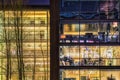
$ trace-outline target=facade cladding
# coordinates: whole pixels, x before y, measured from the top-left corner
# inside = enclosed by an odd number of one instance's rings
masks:
[[[60,70],[59,80],[120,80],[120,45],[120,1],[118,0],[60,0],[60,17],[59,36],[59,65],[60,67],[59,72]]]
[[[9,5],[2,5],[0,12],[0,80],[50,80],[50,18],[49,9],[47,8],[41,7],[37,8],[39,7],[34,8],[30,6],[24,6],[19,3],[18,5],[17,1],[15,4],[14,2],[11,6],[10,2]]]

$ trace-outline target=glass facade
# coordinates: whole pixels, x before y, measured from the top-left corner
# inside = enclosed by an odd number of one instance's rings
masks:
[[[60,46],[60,66],[119,66],[120,64],[120,50],[119,52],[120,47],[118,46]]]
[[[120,19],[119,16],[120,18],[119,13],[119,5],[118,0],[90,0],[92,1],[86,0],[61,0],[60,3],[60,15],[62,19],[69,18],[80,19],[84,20],[82,19],[94,19],[92,20],[97,19],[95,20],[100,19],[102,20],[103,19],[108,19],[106,20],[111,19]]]
[[[79,23],[81,22],[75,22],[77,23],[73,22],[69,23],[69,20],[68,22],[62,23],[61,22],[60,31],[60,43],[106,43],[111,42],[115,43],[114,42],[118,43],[119,41],[119,35],[118,26],[119,22],[83,22]]]
[[[49,10],[45,9],[40,9],[30,10],[26,9],[28,10],[18,11],[20,10],[14,11],[10,10],[0,11],[0,80],[50,80],[50,17]]]
[[[119,80],[120,78],[120,71],[118,70],[112,70],[108,69],[110,70],[105,69],[107,70],[101,69],[103,70],[91,69],[84,69],[82,70],[61,70],[60,73],[61,73],[60,76],[61,76],[60,80]]]
[[[59,8],[60,12],[59,17],[60,15],[59,34],[59,68],[60,66],[59,73],[60,71],[59,80],[119,80],[120,70],[120,68],[117,67],[120,66],[120,55],[119,51],[120,45],[119,47],[120,41],[120,13],[119,15],[120,7],[120,1],[118,0],[60,0]]]

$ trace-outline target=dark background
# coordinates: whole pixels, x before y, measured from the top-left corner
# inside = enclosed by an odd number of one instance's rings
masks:
[[[28,0],[27,3],[29,5],[49,5],[49,0]]]

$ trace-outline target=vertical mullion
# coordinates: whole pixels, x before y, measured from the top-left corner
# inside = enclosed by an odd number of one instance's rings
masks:
[[[37,79],[36,78],[36,44],[35,43],[36,43],[35,39],[36,41],[35,37],[35,33],[36,21],[36,12],[35,14],[36,11],[34,10],[34,72],[33,76],[34,74],[34,79],[33,80]]]
[[[50,37],[51,37],[50,40],[50,44],[51,42],[50,47],[50,61],[51,65],[50,63],[50,70],[51,68],[50,73],[50,80],[58,80],[59,78],[59,69],[60,71],[59,64],[59,30],[58,25],[59,27],[59,22],[60,18],[59,20],[59,13],[58,15],[59,11],[59,4],[58,4],[60,0],[50,0],[51,6],[50,4],[50,8],[51,12],[50,10],[50,16],[53,18],[50,18],[50,34],[51,32]]]
[[[81,30],[80,26],[81,22],[80,21],[80,17],[78,22],[79,26],[79,64],[80,62],[81,57],[80,59],[81,50],[80,40],[81,34]],[[81,71],[81,67],[79,70],[79,80],[80,80],[80,76],[82,75],[80,75]],[[79,5],[79,15],[80,15],[80,11],[81,5]],[[79,0],[79,4],[80,4],[81,0]],[[80,63],[79,66],[81,66]]]
[[[36,71],[35,73],[36,61],[36,57],[35,53],[36,55],[35,50],[35,10],[33,10],[34,12],[34,59],[33,57],[34,62],[33,69],[32,80],[35,80],[35,75]]]
[[[99,69],[99,74],[100,80],[101,80],[101,69]]]
[[[120,46],[120,20],[119,21],[118,25],[119,37],[119,42],[118,42]],[[119,11],[118,16],[119,14],[118,18],[120,19],[120,4],[120,0],[118,0],[119,9],[117,10]]]
[[[49,57],[49,45],[48,47],[49,39],[49,33],[48,35],[49,31],[48,33],[50,27],[49,24],[49,11],[47,11],[47,19],[46,17],[47,21],[47,34],[46,32],[47,36],[47,54],[46,52],[47,56],[46,55],[47,59],[47,63],[46,61],[47,65],[47,72],[46,70],[47,74],[47,77],[46,75],[47,79],[48,80],[49,80],[49,76],[48,78],[49,72],[49,68],[48,70],[49,66],[49,59],[48,61]]]
[[[100,63],[101,53],[100,40],[99,41],[99,45],[98,43],[99,51],[99,76],[100,80],[101,80],[101,74],[100,65],[101,67]],[[98,28],[100,32],[100,26],[101,28],[100,21],[100,0],[99,1],[98,5],[99,4],[98,14],[99,12],[99,20],[98,21],[99,27]]]
[[[1,24],[4,25],[4,20],[3,15],[4,17],[3,13],[4,15],[4,1],[3,0],[1,1],[2,3],[1,7],[3,8],[1,10],[2,14],[1,12],[2,18],[2,20]],[[3,80],[3,74],[4,76],[3,71],[3,69],[1,69],[1,75],[0,73],[1,77],[1,80]],[[1,58],[1,63],[3,67],[4,65],[3,64],[3,60],[5,59]],[[5,39],[1,39],[2,41],[2,43],[4,43],[3,40]],[[1,33],[4,35],[3,33],[5,32]],[[3,27],[2,26],[2,28],[3,28]]]
[[[101,53],[100,40],[99,41],[98,47],[99,49],[99,67],[101,66],[100,63]],[[100,26],[101,28],[100,21],[100,0],[99,1],[99,9],[98,10],[99,14],[99,18],[98,22],[99,26],[98,28],[99,30],[97,31],[100,31]],[[100,80],[101,80],[100,76],[101,78],[101,72],[100,67],[99,70],[99,76]],[[99,34],[98,33],[98,35],[99,35]]]

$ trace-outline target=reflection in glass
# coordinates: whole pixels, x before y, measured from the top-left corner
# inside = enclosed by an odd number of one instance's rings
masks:
[[[50,34],[49,36],[50,30],[50,24],[49,17],[50,19],[49,11],[47,10],[42,10],[44,9],[38,11],[31,10],[23,11],[21,17],[21,11],[15,10],[17,11],[10,11],[10,10],[2,12],[1,10],[0,15],[0,67],[1,65],[0,72],[0,80],[23,80],[21,79],[28,80],[50,80]],[[4,21],[5,18],[5,23]]]
[[[120,18],[119,11],[120,13],[120,1],[118,0],[60,0],[60,13],[59,40],[59,55],[60,75],[60,80],[119,80],[120,78],[120,70],[114,70],[116,69],[111,70],[107,70],[108,66],[109,68],[113,68],[116,66],[120,66],[120,48],[119,46],[115,46],[115,44],[119,45],[120,39],[119,41],[120,32],[119,27],[120,23],[118,21]],[[102,71],[101,68],[105,68]],[[100,69],[98,69],[99,66]],[[98,70],[96,70],[97,67]],[[86,68],[88,69],[83,69]]]
[[[118,19],[118,18],[119,6],[118,8],[119,4],[118,1],[111,0],[109,1],[100,1],[100,19]]]
[[[97,0],[91,0],[93,1],[84,0],[61,0],[60,3],[60,15],[61,19],[70,19],[68,18],[76,19],[80,19],[84,20],[88,19],[92,19],[96,20],[97,18],[97,20],[108,19],[119,19],[119,14],[118,16],[119,10],[119,0],[99,0],[101,1]]]

